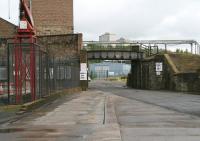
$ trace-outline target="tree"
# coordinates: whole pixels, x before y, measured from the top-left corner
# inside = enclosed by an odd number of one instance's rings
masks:
[[[176,53],[180,53],[181,52],[180,49],[176,49]]]

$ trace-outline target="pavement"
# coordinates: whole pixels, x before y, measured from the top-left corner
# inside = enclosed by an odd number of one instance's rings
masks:
[[[9,121],[14,118],[16,117],[16,112],[9,112],[1,111],[0,114],[0,124],[2,124]]]
[[[7,141],[86,141],[200,141],[200,115],[199,117],[200,109],[200,96],[196,95],[158,91],[149,91],[129,89],[125,87],[123,83],[119,82],[99,81],[92,81],[90,84],[90,88],[87,92],[76,93],[72,95],[63,97],[43,106],[32,112],[27,114],[22,117],[12,121],[4,123],[0,127],[0,140]]]
[[[20,119],[15,120],[1,125],[0,130],[0,138],[5,141],[25,141],[29,140],[30,141],[34,140],[41,141],[75,141],[103,141],[108,140],[117,141],[121,141],[121,137],[120,133],[119,126],[116,119],[113,104],[107,101],[113,101],[111,99],[99,91],[92,91],[91,91],[74,94],[73,97],[64,97],[53,102],[32,112]]]

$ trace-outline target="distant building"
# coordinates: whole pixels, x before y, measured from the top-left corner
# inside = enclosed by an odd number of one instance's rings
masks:
[[[99,41],[102,42],[109,42],[116,41],[116,35],[114,34],[108,33],[108,32],[100,36],[99,37]]]
[[[124,43],[127,41],[125,38],[121,37],[120,39],[116,40],[117,42]]]
[[[98,79],[110,77],[127,76],[131,69],[131,65],[129,64],[121,63],[105,62],[103,62],[101,63],[90,64],[89,67],[89,72],[91,77],[94,78],[98,78]]]

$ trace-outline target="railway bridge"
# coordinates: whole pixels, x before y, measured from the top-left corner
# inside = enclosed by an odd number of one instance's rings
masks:
[[[124,42],[109,42],[87,41],[83,41],[85,52],[85,60],[82,60],[82,63],[86,63],[90,60],[127,60],[131,61],[131,71],[128,77],[127,85],[134,88],[145,89],[154,89],[158,90],[165,89],[163,90],[184,91],[198,91],[198,85],[200,81],[199,76],[198,70],[198,66],[200,59],[199,55],[200,53],[200,46],[197,41],[193,40],[134,40],[136,41]],[[190,48],[188,55],[183,55],[174,53],[167,47],[172,46],[176,46],[182,45],[183,49],[187,44]],[[194,84],[191,87],[192,82]],[[190,65],[194,62],[192,66]]]
[[[140,48],[140,46],[136,45],[132,46],[130,46],[122,48],[114,47],[110,47],[108,48],[104,47],[95,49],[89,48],[87,48],[87,56],[88,60],[96,59],[101,60],[137,60],[144,59],[145,55],[143,51]]]

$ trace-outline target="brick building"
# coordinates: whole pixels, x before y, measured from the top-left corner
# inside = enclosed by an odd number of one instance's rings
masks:
[[[12,38],[13,36],[16,32],[16,26],[13,24],[1,18],[0,19],[0,39],[3,38]]]
[[[73,0],[32,0],[32,11],[35,24],[36,31],[38,36],[45,35],[55,35],[68,34],[72,34],[73,32]],[[9,38],[14,36],[16,31],[16,26],[0,18],[0,38]],[[30,0],[26,0],[28,4],[28,2]]]
[[[37,32],[37,35],[52,35],[65,34],[69,34],[73,33],[73,0],[32,0],[32,8],[33,16]]]

